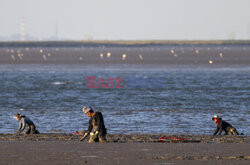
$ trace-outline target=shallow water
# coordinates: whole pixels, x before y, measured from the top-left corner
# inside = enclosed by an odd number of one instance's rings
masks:
[[[81,111],[81,107],[91,105],[96,111],[100,111],[104,114],[105,123],[109,133],[156,133],[187,134],[212,134],[216,126],[211,119],[214,114],[220,115],[227,121],[237,128],[241,132],[248,135],[250,134],[250,106],[249,102],[250,98],[250,67],[244,66],[221,66],[211,67],[211,65],[194,67],[188,65],[165,67],[167,66],[149,66],[146,68],[139,68],[135,65],[121,65],[103,68],[95,65],[43,65],[39,64],[33,65],[13,65],[9,64],[0,66],[0,112],[0,133],[13,133],[17,130],[18,124],[12,117],[16,112],[24,114],[33,120],[40,132],[65,132],[69,133],[78,130],[87,129],[88,123],[88,119]],[[106,81],[107,78],[123,78],[122,88],[116,88],[118,84],[114,83],[114,88],[86,88],[87,76],[95,76]]]

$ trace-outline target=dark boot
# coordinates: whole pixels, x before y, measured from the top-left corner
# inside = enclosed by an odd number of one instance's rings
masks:
[[[39,134],[39,131],[37,131],[35,125],[31,125],[31,134]]]
[[[235,128],[233,127],[229,129],[231,130],[230,131],[232,135],[239,135],[239,134]]]

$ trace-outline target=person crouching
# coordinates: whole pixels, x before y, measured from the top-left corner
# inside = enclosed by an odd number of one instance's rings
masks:
[[[236,129],[237,128],[235,128],[230,124],[223,120],[219,116],[215,115],[214,116],[212,119],[217,125],[217,127],[213,135],[215,136],[218,132],[218,135],[221,135],[222,131],[226,132],[225,133],[225,135],[239,135],[239,134]]]
[[[89,143],[98,142],[106,142],[106,136],[107,132],[104,124],[104,120],[101,112],[94,112],[94,110],[90,107],[85,107],[81,110],[89,117],[90,117],[88,130],[86,132],[80,140],[81,141],[83,141],[89,134],[90,136]],[[93,132],[91,132],[92,130],[93,128]]]
[[[27,117],[18,113],[16,114],[12,117],[19,121],[19,127],[17,133],[17,135],[20,135],[22,131],[26,128],[26,130],[25,134],[39,134],[39,132],[40,131],[36,130],[36,128],[33,122]]]

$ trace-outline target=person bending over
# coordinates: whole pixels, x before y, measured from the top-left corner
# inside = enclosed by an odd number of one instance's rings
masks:
[[[89,134],[90,136],[89,143],[98,142],[106,142],[106,136],[107,132],[104,124],[104,120],[101,112],[94,112],[94,110],[90,107],[85,107],[81,110],[89,117],[90,117],[88,130],[87,131],[80,140],[81,141],[83,141]],[[94,130],[93,131],[93,132],[90,131]]]
[[[22,131],[26,128],[26,130],[25,134],[39,134],[39,133],[36,129],[35,125],[34,124],[28,117],[24,116],[20,115],[22,114],[16,113],[18,114],[15,114],[13,118],[14,118],[19,121],[19,127],[17,133],[17,135],[20,135]]]
[[[222,131],[226,132],[225,133],[225,135],[239,135],[239,134],[236,129],[237,128],[235,128],[230,124],[223,120],[219,116],[215,115],[214,116],[212,119],[217,125],[217,127],[213,135],[215,136],[218,132],[218,135],[221,135]]]

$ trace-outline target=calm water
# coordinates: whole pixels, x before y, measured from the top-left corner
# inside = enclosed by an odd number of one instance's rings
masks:
[[[89,119],[81,112],[81,107],[90,105],[95,109],[102,112],[104,116],[106,126],[109,133],[122,133],[126,134],[139,132],[144,133],[202,134],[211,134],[214,130],[216,126],[211,119],[214,114],[223,115],[224,119],[233,125],[241,132],[248,135],[250,134],[250,67],[242,66],[227,67],[219,66],[218,67],[204,66],[196,68],[189,66],[179,66],[163,67],[157,69],[153,66],[142,69],[132,66],[124,66],[126,67],[115,66],[104,69],[100,67],[92,66],[70,65],[0,65],[0,133],[13,133],[17,130],[18,124],[12,117],[17,112],[22,113],[31,118],[37,126],[40,132],[65,132],[70,133],[76,130],[87,129]],[[115,88],[107,89],[97,88],[87,88],[86,76],[95,76],[106,81],[107,78],[121,78],[125,81],[122,84],[123,88]]]

